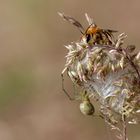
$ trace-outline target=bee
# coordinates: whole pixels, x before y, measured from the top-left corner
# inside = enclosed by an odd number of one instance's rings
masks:
[[[70,16],[67,16],[62,13],[58,13],[63,19],[69,22],[75,26],[81,33],[82,34],[81,41],[85,42],[89,45],[99,45],[97,44],[104,45],[112,45],[114,43],[113,40],[113,33],[114,33],[118,31],[107,29],[102,29],[100,28],[94,23],[92,18],[90,18],[86,13],[85,15],[87,20],[89,24],[88,28],[85,30],[81,23]]]

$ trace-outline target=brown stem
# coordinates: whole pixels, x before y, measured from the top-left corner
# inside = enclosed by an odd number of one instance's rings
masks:
[[[122,119],[123,123],[123,128],[122,132],[123,130],[122,135],[122,140],[128,140],[127,137],[127,128],[126,121],[126,117],[127,116],[123,115],[123,121]]]

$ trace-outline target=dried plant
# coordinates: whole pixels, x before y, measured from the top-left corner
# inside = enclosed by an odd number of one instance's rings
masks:
[[[92,100],[97,101],[100,107],[99,110],[100,115],[111,128],[112,130],[116,130],[118,133],[117,137],[121,140],[127,140],[126,129],[127,124],[138,124],[140,116],[140,52],[135,52],[135,46],[131,45],[125,46],[124,41],[127,36],[123,32],[117,37],[114,36],[114,30],[104,29],[99,28],[87,14],[85,14],[87,20],[89,24],[89,26],[85,31],[82,25],[72,17],[59,13],[59,15],[77,27],[83,35],[81,39],[78,41],[66,46],[68,50],[66,57],[66,62],[64,70],[62,72],[62,87],[64,91],[71,100],[73,99],[67,92],[64,87],[64,81],[63,76],[65,72],[66,72],[72,81],[74,85],[80,89],[80,90],[77,96],[81,98],[73,98],[81,100],[80,109],[83,114],[88,115],[93,115],[95,110],[94,106],[91,104]],[[120,124],[122,124],[122,129],[120,128]]]

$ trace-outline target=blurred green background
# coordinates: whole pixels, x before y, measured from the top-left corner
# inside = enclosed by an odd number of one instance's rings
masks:
[[[0,139],[3,140],[80,140],[116,140],[104,122],[104,121],[99,118],[88,117],[81,114],[79,110],[79,103],[69,101],[68,99],[63,93],[61,89],[61,80],[60,75],[65,63],[65,57],[67,50],[63,47],[73,41],[79,40],[80,34],[77,29],[68,23],[63,21],[58,15],[57,12],[63,12],[74,17],[86,26],[87,26],[84,14],[86,12],[93,17],[95,21],[100,27],[113,29],[124,32],[128,35],[126,42],[128,44],[134,44],[139,48],[140,41],[139,36],[140,15],[139,0],[131,1],[133,0],[120,0],[116,1],[112,0],[86,0],[88,1],[74,0],[67,1],[61,0],[58,1],[54,0],[1,0],[0,3]],[[140,127],[139,125],[135,126],[131,125],[128,130],[130,140],[139,140],[140,136],[139,131]],[[67,89],[72,92],[71,82],[67,80]]]

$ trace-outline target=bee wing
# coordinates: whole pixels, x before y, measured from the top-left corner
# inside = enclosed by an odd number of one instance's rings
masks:
[[[59,15],[65,20],[69,22],[78,28],[83,35],[84,33],[84,29],[80,22],[79,22],[73,18],[69,16],[65,15],[62,13],[58,12]]]
[[[112,33],[115,33],[119,31],[107,29],[102,29],[103,33],[106,34],[106,35],[111,37],[112,39],[113,35]]]
[[[105,29],[106,31],[110,33],[114,33],[119,32],[115,30]]]
[[[85,16],[87,20],[89,25],[96,26],[96,25],[91,17],[88,17],[90,16],[86,13],[85,12]]]

